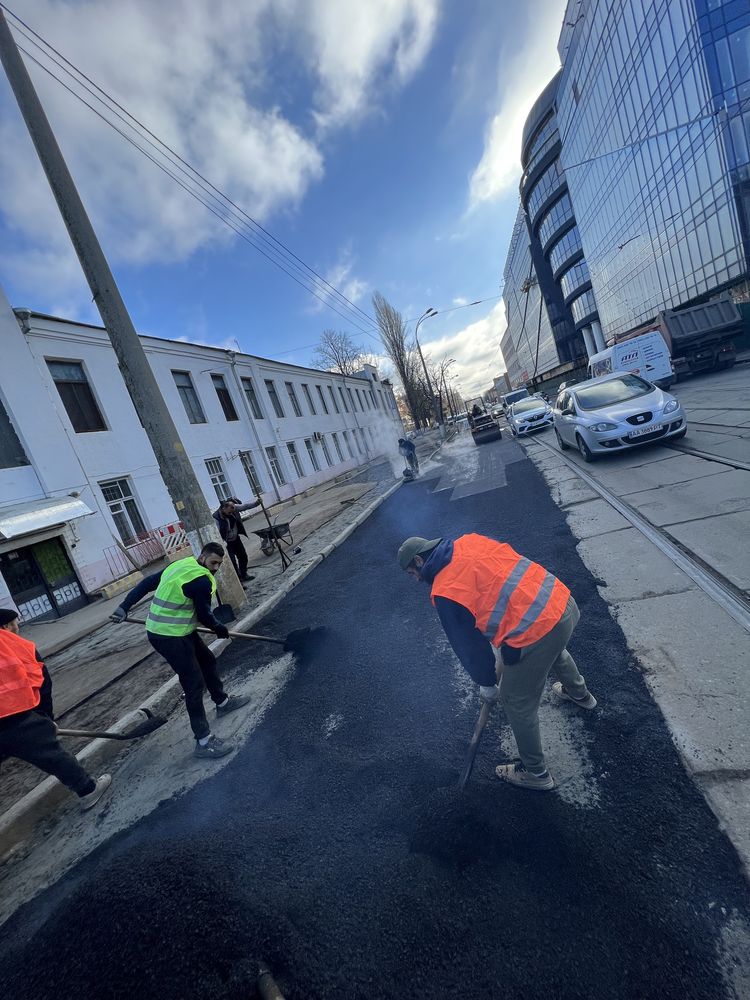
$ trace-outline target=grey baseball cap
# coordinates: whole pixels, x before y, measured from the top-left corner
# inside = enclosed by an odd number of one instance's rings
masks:
[[[406,539],[401,545],[398,551],[397,559],[400,566],[403,570],[407,569],[416,555],[421,555],[431,550],[437,546],[442,539],[440,538],[429,540],[419,536],[413,536]]]

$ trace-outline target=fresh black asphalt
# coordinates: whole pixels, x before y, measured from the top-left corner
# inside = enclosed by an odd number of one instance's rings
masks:
[[[438,998],[551,1000],[698,1000],[728,997],[718,967],[721,928],[733,914],[748,915],[748,897],[736,856],[679,762],[663,721],[538,471],[524,459],[506,466],[507,486],[457,500],[424,479],[404,486],[285,600],[261,628],[279,634],[309,623],[327,628],[318,660],[301,668],[259,728],[226,768],[109,842],[15,916],[4,929],[0,973],[4,995],[15,1000],[246,1000],[255,996],[254,979],[259,959],[270,964],[288,1000],[432,1000]],[[600,798],[596,808],[578,808],[556,793],[541,795],[504,786],[493,777],[503,716],[494,712],[468,789],[460,794],[454,785],[480,705],[457,698],[453,668],[433,650],[441,632],[426,590],[396,568],[395,550],[405,535],[452,536],[475,530],[505,539],[569,583],[583,615],[570,646],[602,707],[582,718]],[[269,657],[268,649],[232,648],[220,662],[230,678]]]

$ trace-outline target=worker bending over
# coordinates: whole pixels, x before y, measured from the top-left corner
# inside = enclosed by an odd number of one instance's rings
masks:
[[[419,463],[417,458],[415,445],[407,439],[402,438],[398,440],[399,452],[406,460],[409,468],[415,476],[419,473]]]
[[[103,774],[96,780],[89,775],[74,756],[60,745],[57,735],[57,728],[52,720],[51,683],[37,652],[34,643],[18,634],[18,612],[0,608],[0,758],[14,757],[24,761],[55,777],[78,796],[83,810],[90,809],[98,802],[110,786],[112,780],[110,774]]]
[[[398,563],[413,577],[431,586],[431,599],[454,652],[474,681],[480,685],[480,698],[491,704],[501,700],[517,744],[521,763],[498,765],[496,775],[518,787],[547,791],[553,789],[555,783],[546,766],[539,729],[538,710],[548,675],[552,669],[560,679],[552,687],[557,698],[590,710],[597,705],[566,646],[581,614],[567,587],[541,566],[518,554],[511,546],[478,534],[466,534],[454,540],[413,537],[406,539],[398,551]]]
[[[216,592],[215,576],[223,561],[224,549],[218,542],[208,542],[197,559],[192,556],[176,561],[159,573],[146,577],[132,590],[111,616],[111,620],[121,622],[125,620],[130,609],[148,593],[155,591],[146,620],[146,633],[151,646],[161,654],[176,673],[185,694],[186,706],[196,741],[195,753],[198,757],[216,759],[232,752],[233,746],[212,734],[203,703],[204,684],[216,706],[217,715],[223,716],[247,704],[250,697],[227,696],[218,675],[215,658],[196,630],[199,624],[214,632],[220,638],[229,638],[228,629],[215,618],[211,611],[211,603]]]

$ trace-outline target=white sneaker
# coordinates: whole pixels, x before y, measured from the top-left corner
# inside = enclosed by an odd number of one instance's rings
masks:
[[[103,774],[96,780],[95,787],[91,792],[79,798],[82,811],[87,811],[96,805],[109,788],[113,779],[110,774]]]
[[[597,701],[591,693],[587,692],[586,696],[582,699],[575,698],[568,694],[562,683],[558,681],[552,685],[552,691],[557,698],[562,701],[568,701],[581,708],[588,710],[594,709],[597,705]]]

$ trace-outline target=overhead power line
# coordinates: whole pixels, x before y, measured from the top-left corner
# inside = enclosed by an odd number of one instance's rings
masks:
[[[131,131],[157,155],[151,153],[118,126],[31,52],[20,46],[25,55],[178,184],[188,193],[307,291],[364,333],[363,325],[376,329],[375,320],[261,225],[208,179],[71,62],[5,5],[0,4],[17,23],[14,28],[47,59]],[[174,174],[174,170],[183,175],[184,180]]]

